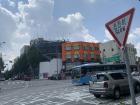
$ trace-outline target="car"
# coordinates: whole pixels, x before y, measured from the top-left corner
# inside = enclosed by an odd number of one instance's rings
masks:
[[[92,82],[91,80],[89,83],[89,92],[93,94],[95,94],[93,95],[97,98],[101,97],[101,95],[108,96],[110,96],[114,98],[115,99],[119,99],[121,95],[128,93],[130,93],[129,89],[129,85],[128,81],[127,74],[123,72],[105,72],[103,73],[98,73],[97,76],[97,81]],[[133,81],[133,86],[135,90],[136,93],[140,92],[140,81],[139,81],[134,78],[132,79]]]
[[[33,78],[31,76],[24,76],[24,81],[29,81]]]
[[[0,81],[5,81],[5,78],[0,78]]]

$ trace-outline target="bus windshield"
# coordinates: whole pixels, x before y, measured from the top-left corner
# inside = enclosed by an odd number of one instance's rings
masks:
[[[72,79],[76,78],[80,78],[80,67],[79,67],[72,69]]]

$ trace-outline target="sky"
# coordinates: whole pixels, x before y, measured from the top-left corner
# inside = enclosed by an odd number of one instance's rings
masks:
[[[105,27],[105,24],[109,21],[125,12],[131,8],[135,8],[135,12],[128,38],[128,43],[134,44],[137,49],[137,55],[140,56],[140,19],[140,0],[0,0],[0,42],[6,41],[6,43],[1,45],[0,50],[3,55],[4,61],[7,62],[15,58],[20,55],[20,50],[23,45],[28,45],[31,39],[36,39],[34,38],[42,37],[48,40],[64,40],[62,39],[73,41],[81,41],[98,42],[102,43],[112,39],[111,35],[109,33]]]

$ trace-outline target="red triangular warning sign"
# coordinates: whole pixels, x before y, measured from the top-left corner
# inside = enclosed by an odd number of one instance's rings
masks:
[[[134,12],[135,9],[133,8],[131,9],[130,10],[126,12],[114,19],[107,23],[106,26],[109,31],[113,37],[115,41],[116,41],[119,46],[120,47],[121,47],[125,46],[127,39],[129,31],[133,16]]]

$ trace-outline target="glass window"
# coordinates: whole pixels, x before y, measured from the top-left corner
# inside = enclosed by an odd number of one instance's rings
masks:
[[[99,48],[97,47],[95,47],[95,50],[99,50]]]
[[[113,47],[111,50],[114,51]]]
[[[84,50],[89,50],[89,47],[88,46],[84,46]]]
[[[97,76],[97,80],[98,82],[105,81],[109,80],[107,76],[103,74],[98,74]]]
[[[91,58],[94,58],[94,54],[92,52],[91,54]]]
[[[124,76],[120,73],[111,73],[110,76],[115,80],[124,79]]]
[[[92,46],[91,45],[90,50],[94,51],[94,47]]]
[[[67,46],[66,45],[65,50],[71,50],[73,48],[71,46]]]
[[[66,58],[69,59],[67,58],[71,58],[71,54],[66,54]]]
[[[74,58],[80,58],[80,55],[78,54],[74,54]]]
[[[84,58],[88,58],[88,54],[84,54]]]
[[[72,79],[76,78],[80,78],[80,68],[79,67],[77,68],[72,69]]]
[[[78,44],[77,46],[73,46],[74,51],[75,50],[79,50],[80,48],[80,46]]]

